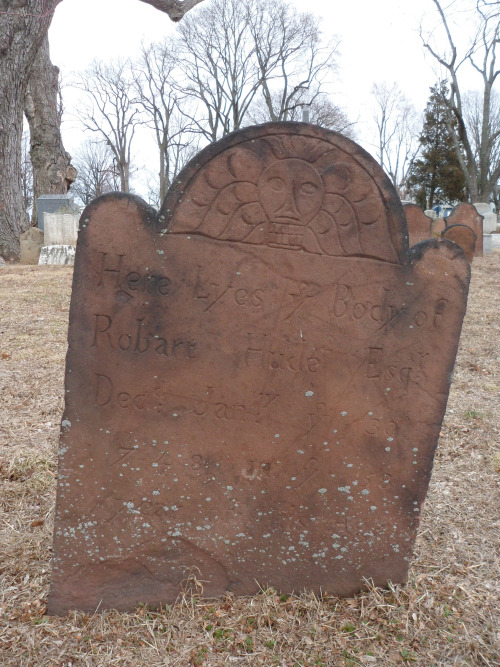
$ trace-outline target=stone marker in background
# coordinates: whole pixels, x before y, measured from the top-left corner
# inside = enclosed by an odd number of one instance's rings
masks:
[[[432,209],[430,209],[424,211],[425,215],[431,219],[431,220],[435,220],[437,217],[437,212]]]
[[[73,208],[63,206],[53,213],[44,213],[44,223],[45,245],[49,246],[54,245],[69,245],[76,246],[78,230],[78,224],[81,213]]]
[[[473,229],[466,225],[460,224],[454,224],[447,227],[442,233],[442,238],[452,241],[460,246],[463,250],[469,263],[472,263],[474,255],[477,236]]]
[[[490,204],[486,203],[476,203],[473,205],[477,211],[483,218],[483,233],[489,233],[497,231],[497,226],[498,216],[492,210]]]
[[[441,238],[441,234],[446,227],[446,222],[444,218],[437,218],[431,221],[431,234],[433,238]]]
[[[405,204],[403,207],[407,222],[410,248],[420,242],[431,238],[431,224],[432,220],[423,212],[421,208],[414,204]]]
[[[51,194],[49,195],[42,195],[37,198],[37,212],[38,228],[44,231],[44,213],[52,213],[64,206],[71,208],[75,208],[72,194]]]
[[[474,257],[483,257],[483,216],[479,214],[474,206],[468,203],[459,203],[454,209],[452,214],[447,219],[447,226],[458,225],[465,225],[471,228],[476,234],[475,248]]]
[[[493,250],[492,238],[493,234],[484,234],[483,237],[483,249],[484,255],[491,255]]]
[[[42,247],[38,264],[41,265],[74,265],[75,247],[71,245],[53,245],[51,246],[46,246]]]
[[[201,152],[182,172],[158,214],[141,200],[125,194],[106,195],[93,202],[82,214],[75,265],[66,374],[66,404],[61,429],[58,490],[49,614],[71,610],[133,609],[138,603],[170,604],[193,577],[202,582],[204,595],[251,594],[267,584],[285,592],[309,590],[349,596],[364,587],[366,577],[379,585],[405,580],[446,403],[466,300],[470,269],[461,250],[447,241],[429,240],[408,253],[404,213],[393,186],[372,157],[348,139],[312,125],[275,123],[236,132]]]
[[[44,243],[44,232],[35,227],[31,227],[25,232],[20,235],[20,263],[22,264],[35,265],[39,263],[40,253]]]

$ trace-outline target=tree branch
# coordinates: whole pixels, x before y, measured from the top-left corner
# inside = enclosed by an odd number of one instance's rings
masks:
[[[181,3],[180,0],[140,0],[167,14],[173,22],[177,22],[181,20],[186,13],[198,4],[204,0],[185,0]]]

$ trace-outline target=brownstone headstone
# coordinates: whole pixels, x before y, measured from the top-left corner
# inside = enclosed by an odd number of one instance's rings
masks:
[[[437,218],[431,221],[431,238],[440,238],[442,233],[446,227],[446,222],[444,218]]]
[[[479,214],[474,206],[468,203],[460,203],[454,208],[453,212],[446,220],[447,226],[457,225],[455,224],[466,225],[469,227],[475,232],[476,236],[474,256],[477,257],[483,257],[483,216]]]
[[[406,217],[409,237],[409,245],[411,247],[423,241],[431,238],[431,224],[432,220],[423,212],[421,208],[414,204],[405,204],[403,208]]]
[[[360,590],[368,577],[378,585],[405,580],[446,402],[468,290],[469,267],[461,251],[447,241],[431,240],[408,253],[403,209],[394,189],[375,161],[357,145],[341,136],[313,126],[289,123],[247,128],[202,151],[180,175],[159,214],[131,195],[113,194],[96,199],[82,214],[75,266],[66,375],[66,405],[61,428],[59,475],[49,613],[63,613],[70,609],[131,609],[141,601],[154,605],[172,602],[194,575],[203,585],[204,595],[251,594],[268,584],[287,592],[305,589],[348,595]]]
[[[460,224],[454,224],[447,227],[442,233],[442,238],[452,241],[460,246],[464,251],[467,259],[469,263],[472,263],[475,253],[475,248],[477,236],[473,229],[466,225]]]

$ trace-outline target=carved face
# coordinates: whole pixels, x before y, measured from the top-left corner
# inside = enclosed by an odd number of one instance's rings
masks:
[[[322,180],[316,170],[307,162],[297,159],[277,160],[260,175],[258,186],[260,203],[268,218],[271,222],[298,225],[306,225],[315,217],[322,207],[324,193]]]

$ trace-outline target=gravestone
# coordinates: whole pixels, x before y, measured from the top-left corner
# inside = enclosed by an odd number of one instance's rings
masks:
[[[403,206],[407,222],[410,248],[411,247],[423,241],[431,238],[431,224],[432,220],[423,212],[421,208],[414,204],[409,203]]]
[[[483,237],[483,249],[484,255],[491,255],[493,250],[492,239],[493,234],[484,234]]]
[[[441,238],[442,233],[446,227],[446,222],[444,218],[437,218],[431,221],[431,234],[433,238]]]
[[[447,227],[442,233],[442,238],[444,238],[454,242],[462,248],[469,263],[472,263],[474,257],[477,235],[471,227],[461,224],[454,224]]]
[[[46,195],[42,195],[37,198],[37,214],[38,228],[44,231],[44,213],[52,213],[64,206],[74,208],[73,196],[70,194],[50,194]]]
[[[425,215],[429,217],[431,220],[435,220],[437,217],[437,212],[432,209],[429,209],[424,211]]]
[[[483,218],[483,233],[489,233],[496,232],[497,228],[498,216],[492,210],[490,204],[486,203],[475,203],[474,206],[477,211]]]
[[[39,263],[40,253],[44,243],[44,233],[36,227],[30,227],[28,230],[20,235],[20,264],[36,265]]]
[[[479,214],[474,206],[468,203],[459,203],[454,209],[452,214],[447,219],[447,226],[457,225],[455,224],[465,225],[471,228],[476,234],[475,248],[474,257],[483,257],[483,216]]]
[[[71,245],[76,246],[80,213],[73,208],[64,206],[53,213],[44,213],[44,223],[45,245]]]
[[[171,603],[195,576],[206,595],[252,594],[267,584],[285,592],[308,590],[348,596],[363,588],[368,577],[378,585],[405,581],[446,403],[466,300],[470,270],[461,250],[447,241],[429,240],[409,253],[404,213],[393,186],[372,157],[349,139],[314,126],[293,123],[271,124],[238,131],[201,152],[180,174],[158,214],[135,196],[114,193],[95,200],[82,213],[75,264],[66,373],[66,404],[62,421],[49,614],[62,614],[71,609],[133,609],[140,601],[153,605]]]

